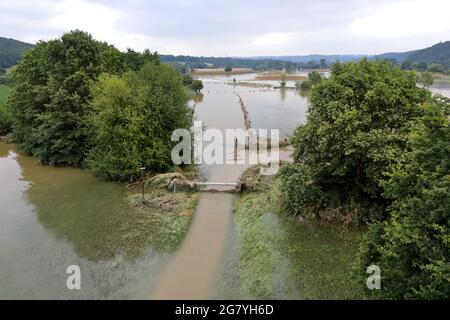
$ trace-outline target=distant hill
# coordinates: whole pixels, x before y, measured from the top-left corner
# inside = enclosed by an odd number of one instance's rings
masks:
[[[442,64],[445,68],[450,68],[450,41],[442,42],[425,49],[415,51],[408,55],[407,59],[413,62],[427,62],[428,64],[433,63],[437,63]]]
[[[33,45],[27,43],[12,39],[0,37],[0,68],[8,68],[16,64],[19,60],[22,53],[27,50],[33,47]]]
[[[252,57],[249,59],[273,59],[298,63],[305,63],[311,61],[319,62],[321,59],[325,59],[328,63],[338,61],[344,62],[353,61],[358,61],[363,57],[367,57],[371,60],[395,59],[399,63],[403,63],[404,61],[409,60],[414,63],[426,62],[427,64],[434,63],[442,64],[445,68],[450,68],[450,41],[439,43],[427,48],[405,52],[393,52],[376,55],[310,55],[288,56],[264,56]]]

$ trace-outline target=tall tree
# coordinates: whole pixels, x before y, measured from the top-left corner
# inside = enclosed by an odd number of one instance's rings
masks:
[[[95,40],[87,33],[77,30],[65,34],[59,39],[39,43],[32,49],[26,52],[14,72],[14,84],[10,99],[11,110],[13,119],[13,130],[14,136],[21,148],[29,154],[39,157],[43,163],[59,165],[81,165],[88,147],[87,142],[89,128],[86,124],[86,116],[91,100],[90,86],[102,72],[121,72],[124,67],[120,53],[117,49]]]
[[[373,264],[380,266],[382,287],[376,294],[384,298],[403,299],[447,299],[450,295],[450,148],[450,100],[440,97],[424,106],[425,114],[419,121],[409,139],[410,151],[404,155],[403,159],[394,171],[390,179],[385,185],[385,195],[394,200],[391,209],[391,219],[385,223],[371,225],[361,247],[359,262],[361,276],[367,278],[366,267]]]
[[[294,208],[296,213],[301,214],[307,209],[316,208],[318,212],[325,207],[338,209],[344,213],[350,213],[364,219],[378,219],[383,214],[386,203],[382,195],[383,191],[382,184],[388,174],[396,164],[399,156],[404,151],[411,124],[422,112],[421,104],[429,97],[429,91],[416,86],[416,75],[412,72],[405,72],[386,62],[370,62],[363,59],[360,63],[334,64],[331,79],[322,81],[313,88],[307,123],[296,130],[292,141],[295,149],[294,159],[299,164],[308,166],[312,179],[309,184],[322,192],[322,197],[314,203],[310,203],[302,207]]]
[[[90,150],[87,161],[88,168],[101,177],[108,179],[126,181],[135,179],[140,176],[139,167],[144,166],[147,170],[155,172],[169,168],[171,164],[171,149],[174,144],[171,140],[172,131],[179,128],[190,128],[192,120],[192,114],[187,105],[189,97],[180,75],[171,65],[147,63],[137,72],[129,71],[122,76],[110,75],[103,75],[94,90],[93,111],[89,122],[95,133],[92,143],[94,147]]]

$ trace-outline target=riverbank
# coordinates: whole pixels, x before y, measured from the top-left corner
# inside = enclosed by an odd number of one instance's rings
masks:
[[[275,180],[267,186],[263,187],[262,191],[244,194],[238,197],[234,202],[233,219],[236,246],[227,259],[223,277],[220,281],[218,297],[237,299],[364,299],[363,285],[357,283],[353,276],[352,266],[356,258],[359,243],[365,231],[363,228],[348,228],[335,224],[305,223],[283,213],[282,195]]]

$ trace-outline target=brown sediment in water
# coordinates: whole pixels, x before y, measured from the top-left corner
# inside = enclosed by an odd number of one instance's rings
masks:
[[[225,245],[228,230],[230,222],[230,215],[232,208],[232,195],[225,193],[206,193],[201,195],[200,203],[197,210],[191,229],[188,234],[179,253],[174,259],[166,268],[161,276],[159,284],[151,297],[153,299],[204,299],[208,298],[210,290],[210,286],[214,281]]]
[[[196,69],[190,74],[197,75],[226,75],[247,74],[256,72],[253,69],[249,68],[234,68],[230,71],[229,72],[225,72],[223,68],[208,68],[206,69]]]
[[[282,73],[261,73],[256,76],[256,80],[276,80],[280,81],[283,75]],[[285,79],[288,80],[308,80],[308,76],[304,75],[294,74],[285,74]]]

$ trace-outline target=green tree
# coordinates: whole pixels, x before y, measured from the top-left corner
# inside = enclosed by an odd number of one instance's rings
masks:
[[[429,72],[433,72],[444,73],[445,71],[444,67],[441,64],[433,63],[429,65],[428,70]]]
[[[425,104],[425,114],[410,136],[410,149],[385,186],[385,195],[394,200],[391,208],[391,219],[385,223],[372,225],[361,246],[359,262],[359,270],[362,278],[368,277],[365,271],[368,265],[376,264],[381,268],[382,288],[377,294],[384,298],[403,299],[447,299],[450,295],[450,148],[450,99],[436,98],[434,102]]]
[[[89,151],[87,159],[87,167],[97,175],[105,179],[127,181],[139,178],[140,174],[139,167],[144,166],[148,170],[153,172],[167,169],[172,166],[171,157],[171,151],[174,144],[171,140],[171,133],[178,128],[190,128],[192,120],[192,113],[186,104],[189,98],[180,75],[171,65],[147,63],[136,72],[130,71],[121,76],[115,75],[103,75],[93,89],[93,110],[91,114],[89,123],[95,133],[91,142],[93,148]]]
[[[88,147],[87,140],[89,129],[85,121],[91,100],[90,85],[103,72],[117,72],[122,70],[123,64],[120,57],[120,52],[107,44],[96,41],[87,33],[77,30],[65,34],[59,39],[39,43],[25,54],[13,73],[14,84],[10,99],[10,103],[13,121],[13,129],[14,137],[24,151],[29,154],[39,157],[42,162],[50,164],[79,166],[82,162]]]
[[[425,62],[421,62],[417,64],[417,70],[422,71],[426,71],[428,67],[428,64]]]
[[[159,64],[160,62],[159,55],[156,53],[158,52],[152,53],[147,49],[142,52],[143,53],[137,52],[131,49],[127,49],[127,51],[123,54],[123,58],[126,66],[130,69],[134,71],[136,71],[140,69],[144,64],[148,63]]]
[[[232,71],[232,67],[228,65],[226,67],[225,65],[224,71],[227,72],[231,72]]]
[[[322,77],[320,73],[316,71],[311,71],[313,72],[308,73],[308,77],[310,81],[311,81],[313,85],[317,85],[322,79]]]
[[[322,58],[321,60],[320,58],[320,66],[322,69],[327,68],[327,66],[326,59]]]
[[[425,87],[430,87],[434,82],[433,75],[429,72],[424,72],[420,74],[419,73],[418,79],[418,83],[422,84]]]
[[[191,89],[198,93],[199,92],[203,89],[204,85],[203,87],[203,82],[201,80],[195,79],[197,80],[193,80],[191,85]]]
[[[281,76],[280,82],[280,86],[281,88],[285,88],[286,86],[287,81],[287,77],[285,73],[283,72]]]
[[[401,69],[404,70],[412,70],[413,68],[413,63],[409,60],[407,60],[403,62],[401,66]]]
[[[313,88],[307,123],[295,131],[292,141],[295,150],[294,155],[295,162],[309,166],[314,185],[318,187],[323,195],[321,203],[312,203],[308,205],[309,210],[320,211],[328,207],[357,218],[368,219],[382,219],[387,202],[382,196],[383,191],[382,182],[386,180],[386,176],[395,166],[404,150],[411,125],[422,112],[421,105],[430,95],[428,90],[416,86],[416,75],[412,72],[405,72],[386,62],[370,62],[364,59],[358,63],[334,64],[330,79],[321,82]],[[297,212],[302,212],[305,208],[298,208]]]

